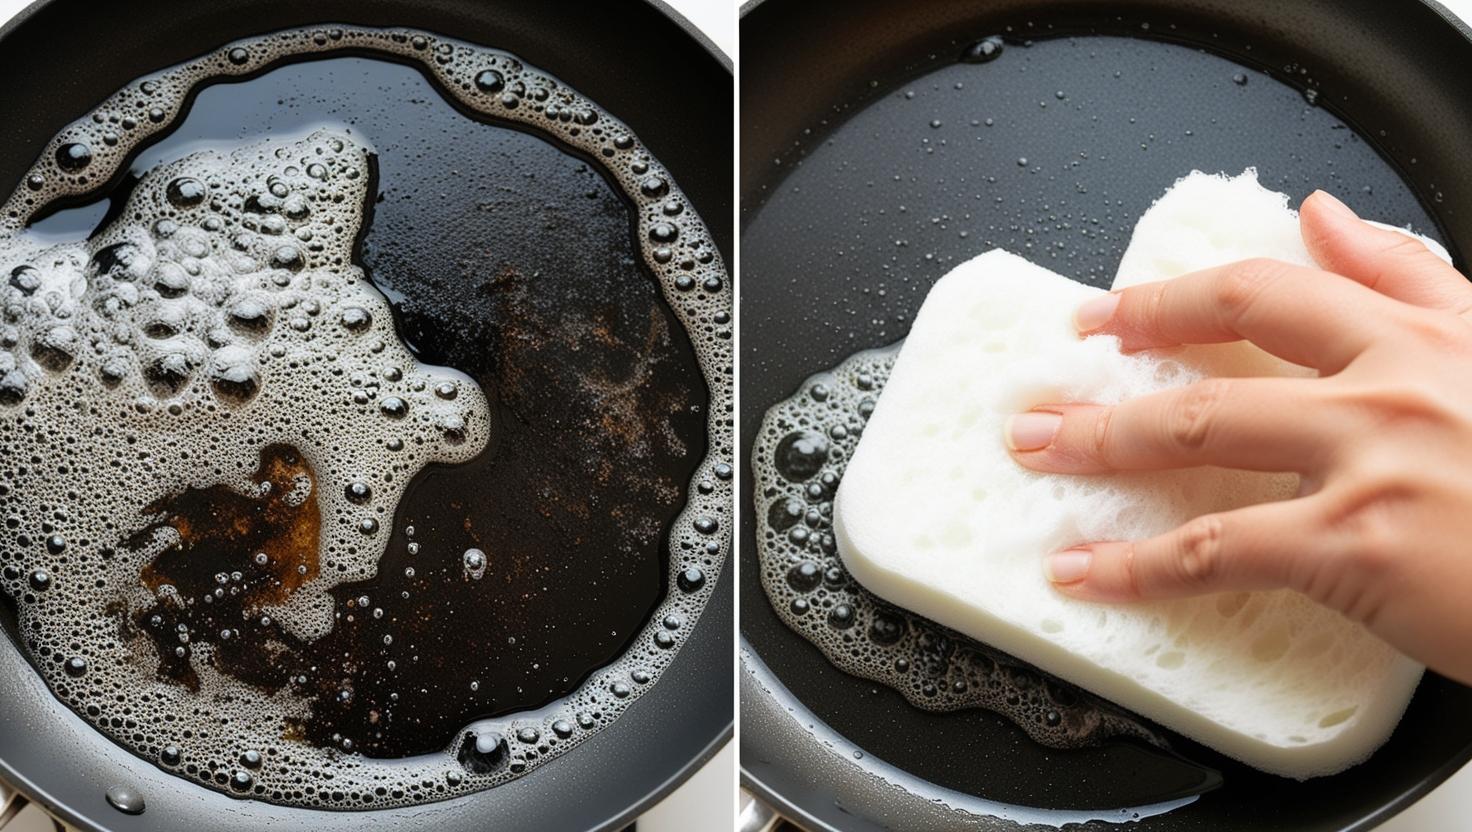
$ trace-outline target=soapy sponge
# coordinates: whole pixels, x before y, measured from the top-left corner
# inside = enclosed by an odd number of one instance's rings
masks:
[[[1002,429],[1007,416],[1047,402],[1084,401],[1108,404],[1213,376],[1305,373],[1244,343],[1124,354],[1113,336],[1078,337],[1070,321],[1073,309],[1099,292],[997,249],[962,264],[937,283],[924,303],[841,483],[833,515],[840,555],[852,575],[874,594],[1005,651],[1261,770],[1301,779],[1338,772],[1366,758],[1390,736],[1423,670],[1357,624],[1290,591],[1239,593],[1114,607],[1066,598],[1047,584],[1040,565],[1045,554],[1081,541],[1142,538],[1166,531],[1194,516],[1293,495],[1297,476],[1209,468],[1102,476],[1047,475],[1027,471],[1009,457]],[[1141,219],[1115,284],[1163,279],[1194,269],[1257,255],[1312,265],[1285,197],[1262,188],[1250,172],[1235,178],[1194,174],[1178,183]]]

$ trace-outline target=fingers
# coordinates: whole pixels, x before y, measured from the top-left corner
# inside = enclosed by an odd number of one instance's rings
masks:
[[[1107,333],[1117,335],[1127,350],[1247,340],[1282,359],[1331,374],[1343,368],[1387,329],[1406,307],[1359,284],[1328,273],[1266,259],[1253,259],[1191,273],[1171,280],[1139,285],[1086,302],[1076,311],[1076,325],[1083,334]]]
[[[1300,211],[1301,234],[1310,254],[1325,270],[1346,276],[1386,296],[1424,308],[1446,309],[1460,314],[1472,308],[1472,283],[1418,240],[1407,235],[1372,225],[1361,220],[1347,206],[1326,192],[1316,191],[1303,202]]]
[[[1326,557],[1333,553],[1315,551],[1314,535],[1304,533],[1315,526],[1311,497],[1266,503],[1227,512],[1199,517],[1172,531],[1153,538],[1132,542],[1105,542],[1076,547],[1050,555],[1045,562],[1045,574],[1059,591],[1084,600],[1115,602],[1158,600],[1220,592],[1268,589],[1291,585],[1294,563],[1301,558]]]
[[[1324,410],[1313,390],[1318,379],[1255,378],[1251,379],[1210,379],[1110,406],[1086,405],[1047,405],[1012,418],[1008,423],[1007,441],[1018,463],[1037,471],[1086,475],[1124,470],[1177,468],[1210,465],[1250,470],[1310,472],[1334,449],[1336,439],[1321,419],[1283,418],[1284,413],[1313,414]]]

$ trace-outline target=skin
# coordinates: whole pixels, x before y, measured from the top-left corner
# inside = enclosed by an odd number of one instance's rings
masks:
[[[1078,474],[1209,465],[1300,474],[1298,497],[1200,517],[1155,538],[1129,541],[1094,541],[1048,556],[1044,570],[1059,591],[1085,600],[1121,602],[1290,587],[1354,619],[1408,655],[1463,683],[1472,683],[1472,316],[1472,283],[1413,239],[1365,224],[1338,200],[1321,191],[1306,199],[1300,211],[1302,238],[1322,271],[1267,260],[1250,260],[1127,289],[1086,303],[1075,315],[1081,334],[1116,334],[1126,350],[1246,340],[1288,361],[1318,370],[1320,377],[1213,379],[1106,407],[1083,403],[1046,404],[1010,420],[1007,437],[1016,461],[1037,471]]]

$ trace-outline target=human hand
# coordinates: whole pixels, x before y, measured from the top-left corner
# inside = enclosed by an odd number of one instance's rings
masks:
[[[1080,474],[1207,465],[1300,474],[1298,497],[1195,518],[1171,532],[1147,540],[1094,542],[1049,555],[1044,569],[1059,591],[1097,602],[1160,599],[1227,591],[1292,588],[1360,622],[1408,655],[1455,679],[1472,682],[1472,283],[1414,239],[1364,223],[1339,201],[1320,191],[1306,199],[1300,211],[1302,237],[1323,271],[1253,259],[1091,299],[1075,313],[1081,334],[1117,334],[1126,350],[1247,340],[1285,360],[1318,370],[1319,378],[1214,378],[1108,407],[1085,404],[1045,404],[1008,421],[1008,442],[1018,462],[1037,471]]]

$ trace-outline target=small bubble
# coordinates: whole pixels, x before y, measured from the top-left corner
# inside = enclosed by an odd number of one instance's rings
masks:
[[[358,306],[350,306],[343,309],[339,316],[339,321],[343,328],[353,332],[362,332],[369,328],[372,322],[372,316],[368,311]]]
[[[171,204],[179,208],[188,208],[196,206],[204,202],[208,194],[208,188],[200,181],[192,177],[180,177],[171,181],[166,188],[166,197]]]
[[[465,575],[474,580],[479,580],[484,576],[487,566],[487,558],[485,552],[479,549],[472,548],[466,550],[463,554],[462,559]]]
[[[677,584],[681,590],[688,593],[697,591],[704,586],[706,578],[704,572],[697,567],[690,567],[680,572],[677,580]]]
[[[988,63],[1001,56],[1005,44],[1000,36],[990,36],[968,46],[961,55],[961,62],[977,64]]]

